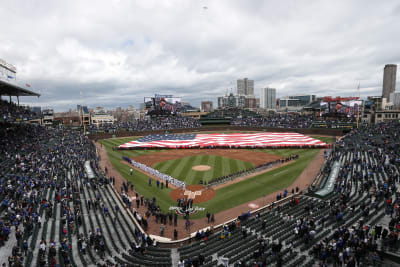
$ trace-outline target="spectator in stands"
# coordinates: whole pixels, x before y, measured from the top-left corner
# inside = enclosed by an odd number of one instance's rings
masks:
[[[109,223],[116,214],[116,209],[108,209],[115,202],[109,202],[106,185],[112,180],[101,175],[95,147],[86,137],[75,131],[64,129],[46,129],[35,125],[2,124],[0,128],[0,190],[1,194],[0,245],[11,242],[10,266],[29,265],[31,257],[38,257],[33,264],[45,265],[70,264],[72,252],[76,245],[83,254],[87,251],[84,260],[104,258],[114,261],[121,260],[115,246],[121,247],[116,238],[125,239],[125,232],[135,232],[133,239],[124,241],[137,243],[140,249],[140,260],[147,260],[153,241],[150,237],[126,226],[123,235],[108,229],[115,226]],[[286,204],[274,206],[265,215],[266,223],[246,220],[246,227],[258,233],[260,224],[267,232],[260,232],[278,241],[272,245],[244,242],[252,251],[244,251],[249,260],[261,263],[267,259],[273,263],[301,266],[303,262],[292,265],[300,258],[287,255],[286,249],[293,251],[307,251],[322,264],[333,262],[350,266],[359,266],[367,260],[376,265],[382,260],[379,254],[380,249],[395,249],[398,245],[398,233],[400,229],[400,202],[398,188],[400,161],[399,125],[395,123],[382,123],[370,127],[355,129],[336,143],[335,148],[321,173],[328,176],[335,161],[339,161],[341,166],[334,184],[334,190],[325,201],[317,201],[310,197],[297,197]],[[144,201],[141,196],[141,205],[146,204],[150,213],[142,215],[134,211],[137,222],[147,229],[148,217],[158,213],[164,227],[168,216],[161,210],[155,198]],[[237,224],[233,223],[223,229],[224,240],[236,246],[235,231]],[[84,162],[89,162],[97,177],[89,180],[85,171]],[[41,229],[47,231],[37,238],[40,216],[46,216]],[[131,206],[131,199],[124,191],[123,200],[127,206]],[[121,213],[116,224],[122,227],[126,217]],[[283,240],[293,241],[293,247],[284,245]],[[253,237],[246,232],[237,239]],[[382,227],[382,218],[389,222],[387,227]],[[84,220],[84,227],[79,227],[78,220]],[[210,219],[214,224],[214,213]],[[176,226],[177,215],[173,215]],[[198,236],[203,240],[201,231]]]
[[[145,119],[137,120],[129,122],[119,122],[111,124],[95,125],[88,125],[87,130],[92,132],[103,131],[111,132],[128,131],[146,131],[163,130],[182,129],[193,128],[197,128],[201,127],[200,121],[189,117],[185,117],[178,115],[174,116],[155,117],[149,117]]]

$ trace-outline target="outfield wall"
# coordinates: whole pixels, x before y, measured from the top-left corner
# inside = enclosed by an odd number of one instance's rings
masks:
[[[172,133],[204,132],[215,131],[255,131],[278,132],[294,132],[306,135],[316,135],[339,136],[343,135],[343,129],[332,129],[310,128],[301,128],[297,129],[285,128],[269,128],[251,127],[229,126],[211,126],[209,127],[194,128],[184,129],[160,130],[142,131],[123,131],[112,133],[101,133],[91,134],[87,136],[93,140],[106,139],[114,137],[144,136],[152,134],[164,134],[165,132]]]

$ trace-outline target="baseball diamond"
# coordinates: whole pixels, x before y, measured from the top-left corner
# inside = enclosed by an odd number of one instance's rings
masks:
[[[155,181],[149,186],[149,179],[144,173],[134,170],[131,176],[129,166],[121,162],[121,156],[130,158],[135,161],[150,166],[185,182],[186,186],[197,185],[215,177],[222,177],[244,169],[250,169],[261,164],[294,155],[298,155],[298,159],[290,162],[283,166],[274,168],[263,173],[249,174],[250,178],[236,183],[227,184],[215,190],[215,197],[199,204],[205,211],[193,215],[193,219],[204,217],[207,211],[216,213],[233,208],[241,204],[264,196],[269,193],[279,191],[290,186],[314,158],[321,149],[303,148],[298,147],[294,148],[268,149],[261,148],[257,149],[185,149],[161,150],[155,149],[145,150],[118,150],[112,149],[135,138],[108,139],[100,142],[107,148],[109,158],[114,167],[119,170],[120,174],[134,185],[136,190],[146,197],[152,198],[155,194],[161,209],[167,211],[169,207],[176,206],[176,199],[170,196],[171,189],[161,185],[157,187]],[[207,165],[212,166],[212,170],[201,172],[193,171],[192,167],[198,165]],[[313,138],[321,140],[325,144],[332,139],[325,137]]]

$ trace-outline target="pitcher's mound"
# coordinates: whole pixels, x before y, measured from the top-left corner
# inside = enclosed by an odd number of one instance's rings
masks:
[[[197,166],[193,166],[192,169],[192,170],[197,171],[207,171],[211,169],[211,166],[207,165],[195,165]]]

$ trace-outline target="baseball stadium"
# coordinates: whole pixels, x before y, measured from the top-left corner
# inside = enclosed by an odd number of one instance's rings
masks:
[[[338,266],[334,248],[347,254],[346,262],[355,262],[359,266],[395,266],[400,254],[397,250],[397,235],[399,227],[398,185],[400,176],[399,123],[390,121],[373,124],[359,124],[358,119],[317,117],[303,114],[273,114],[262,116],[254,112],[232,109],[217,110],[199,119],[185,117],[156,109],[157,114],[135,122],[73,127],[60,124],[47,125],[52,112],[40,114],[11,101],[11,96],[40,96],[29,89],[1,82],[1,94],[10,96],[10,101],[1,101],[1,220],[1,260],[11,266],[317,266],[323,263],[327,266]]]
[[[2,27],[0,45],[0,267],[400,267],[400,95],[397,69],[400,59],[399,38],[395,31],[400,28],[400,1],[334,1],[152,0],[41,1],[13,0],[0,3]]]

